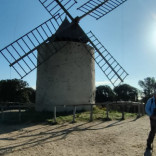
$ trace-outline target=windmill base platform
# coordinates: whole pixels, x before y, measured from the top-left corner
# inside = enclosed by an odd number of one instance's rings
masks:
[[[81,104],[86,104],[95,103],[95,65],[94,61],[90,55],[94,55],[94,49],[88,46],[84,43],[67,41],[61,41],[59,42],[47,43],[38,48],[38,51],[43,57],[47,57],[50,53],[53,54],[58,46],[65,45],[59,50],[45,62],[37,68],[37,72],[36,105],[36,111],[53,111],[55,106],[64,105],[65,107],[57,107],[57,112],[68,112],[73,110],[73,107],[67,107],[68,105],[82,105],[77,108],[77,110],[88,110],[91,108]],[[38,55],[38,60],[42,59]]]

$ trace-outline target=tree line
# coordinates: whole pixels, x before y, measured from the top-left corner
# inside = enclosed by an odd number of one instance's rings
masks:
[[[156,81],[154,77],[148,77],[143,80],[139,80],[138,83],[142,90],[140,90],[128,84],[122,84],[118,86],[114,87],[114,89],[111,89],[108,85],[104,85],[96,87],[96,102],[116,101],[131,101],[136,102],[141,101],[145,103],[146,103],[147,99],[153,96],[154,91],[156,91]]]
[[[103,85],[96,87],[96,99],[95,97],[96,102],[116,101],[132,101],[136,102],[140,100],[142,100],[145,104],[147,100],[147,99],[151,97],[153,93],[156,89],[156,81],[154,77],[148,77],[143,80],[140,80],[138,83],[142,90],[138,90],[138,89],[128,84],[122,84],[118,86],[114,87],[114,89],[111,89],[111,87],[107,85]],[[1,80],[0,83],[0,102],[14,102],[31,103],[35,103],[35,99],[36,91],[35,89],[31,88],[27,82],[20,79],[10,79],[8,80]]]
[[[27,82],[20,79],[11,79],[7,80],[1,80],[0,83],[0,102],[13,102],[30,103],[35,103],[35,96],[36,92],[33,88],[29,87],[29,84]]]

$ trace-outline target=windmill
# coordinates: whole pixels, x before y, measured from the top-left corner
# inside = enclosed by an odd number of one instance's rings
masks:
[[[40,97],[38,101],[38,110],[45,110],[46,107],[48,111],[51,110],[51,103],[56,103],[52,99],[51,95],[57,92],[53,97],[56,100],[59,93],[55,89],[54,91],[48,90],[49,94],[47,92],[43,94],[42,92],[44,89],[45,83],[42,83],[48,80],[47,87],[56,89],[55,84],[57,83],[51,83],[56,80],[58,82],[59,82],[58,78],[64,76],[64,74],[56,76],[58,71],[54,70],[57,68],[49,69],[51,66],[53,67],[60,66],[55,64],[55,60],[60,61],[60,58],[64,58],[61,63],[64,61],[66,61],[64,57],[68,56],[73,50],[74,54],[71,55],[75,58],[75,54],[80,53],[75,50],[74,46],[79,47],[79,51],[84,51],[85,57],[84,62],[88,61],[90,65],[84,65],[91,71],[80,83],[85,80],[91,76],[92,78],[88,87],[88,94],[85,95],[86,90],[83,93],[83,88],[80,86],[81,94],[78,95],[76,92],[77,99],[81,99],[80,95],[83,95],[88,98],[83,100],[83,103],[93,103],[95,94],[95,84],[93,84],[95,78],[94,75],[94,60],[102,71],[112,84],[114,86],[124,81],[128,74],[102,44],[93,33],[92,31],[85,33],[83,29],[80,27],[79,22],[87,16],[91,16],[97,20],[101,18],[128,0],[90,0],[85,3],[76,9],[83,13],[81,16],[73,18],[69,11],[77,2],[76,0],[38,0],[48,12],[51,16],[51,18],[29,32],[7,46],[3,48],[0,52],[18,74],[22,78],[28,75],[32,71],[37,68],[37,88],[38,92],[37,97]],[[67,88],[62,89],[63,90],[61,98],[64,102],[68,95],[65,94]],[[76,96],[73,101],[66,100],[66,104],[69,103],[82,104],[82,101],[75,100]],[[69,69],[69,67],[74,66],[74,64],[70,64],[65,72],[64,70],[65,66],[61,68],[62,73],[66,73]],[[84,58],[81,53],[79,60],[77,66],[81,66],[81,59]],[[73,78],[78,77],[77,79],[79,79],[78,75],[73,74]],[[67,79],[64,81],[67,87],[68,82],[69,83]],[[61,105],[60,97],[57,102]],[[66,55],[63,51],[69,51]],[[71,94],[70,99],[75,95]],[[10,57],[12,58],[13,62],[10,61]],[[51,80],[52,76],[56,78],[54,79]],[[54,62],[54,64],[49,64],[50,62]],[[82,66],[80,70],[84,70]],[[52,74],[48,72],[48,68]],[[63,19],[66,15],[66,17],[63,21]],[[84,74],[85,75],[86,70],[85,69]],[[51,79],[48,79],[49,75]],[[50,84],[54,84],[51,87]],[[84,84],[80,85],[84,87]],[[69,91],[71,86],[69,85]],[[71,92],[75,92],[72,89]],[[44,104],[45,106],[41,108]],[[89,83],[85,82],[87,84]]]

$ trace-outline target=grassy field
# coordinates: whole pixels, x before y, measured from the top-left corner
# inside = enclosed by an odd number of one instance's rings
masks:
[[[121,120],[122,116],[122,113],[117,111],[109,111],[109,119],[105,118],[107,117],[106,114],[106,108],[102,108],[94,107],[93,112],[93,120]],[[89,121],[90,119],[90,113],[89,111],[87,112],[82,112],[76,113],[76,121]],[[67,115],[63,116],[65,115],[61,116],[61,115],[57,117],[57,123],[67,122],[71,122],[73,119],[73,114],[69,115]],[[137,115],[136,113],[125,113],[125,119],[129,118],[134,117],[134,118],[138,116]],[[52,120],[47,120],[50,121],[52,122]]]
[[[2,112],[0,115],[0,121],[6,123],[17,123],[34,122],[46,122],[52,124],[54,124],[53,113],[51,112],[37,112],[33,110],[27,110],[29,111],[25,111],[21,112],[20,121],[19,118],[19,113],[15,111],[14,112],[10,111],[4,112],[2,117]],[[110,119],[106,118],[106,108],[93,107],[93,120],[104,120],[102,121],[109,120],[121,120],[122,116],[122,113],[117,111],[109,111],[109,118]],[[58,124],[66,122],[72,122],[73,120],[73,114],[72,112],[70,113],[65,113],[63,114],[57,113],[57,117],[56,120]],[[87,112],[77,112],[75,118],[75,120],[76,122],[81,121],[87,121],[87,123],[90,119],[90,113],[89,111]],[[133,117],[134,118],[138,117],[136,113],[126,113],[125,111],[124,116],[125,114],[125,119]]]

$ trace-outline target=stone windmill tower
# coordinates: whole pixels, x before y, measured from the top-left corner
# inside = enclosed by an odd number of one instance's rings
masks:
[[[99,1],[89,0],[78,8],[76,8],[84,13],[79,17],[73,18],[69,12],[69,9],[77,3],[75,0],[39,0],[52,17],[28,33],[4,48],[0,52],[19,75],[22,78],[27,75],[32,71],[37,68],[37,84],[36,107],[36,111],[43,111],[45,110],[52,111],[55,105],[81,105],[90,103],[94,103],[95,93],[95,69],[94,64],[96,62],[110,82],[115,86],[124,80],[128,74],[119,64],[101,43],[91,31],[89,33],[85,33],[79,24],[80,20],[89,15],[94,18],[99,19],[125,2],[127,0],[97,0]],[[12,57],[14,61],[10,62],[8,58],[8,55]],[[79,109],[86,109],[83,106]],[[66,17],[63,21],[64,14]],[[58,111],[65,111],[61,109]]]

